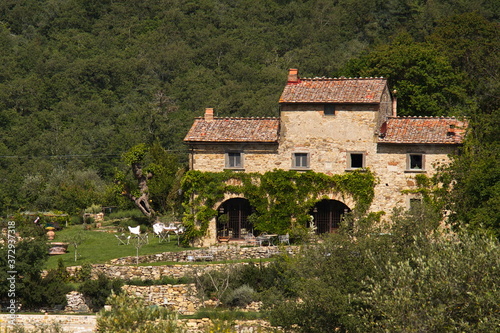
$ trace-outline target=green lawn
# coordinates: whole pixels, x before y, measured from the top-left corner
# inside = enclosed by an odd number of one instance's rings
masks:
[[[75,235],[80,233],[84,237],[84,241],[78,246],[78,259],[75,263],[74,256],[74,247],[69,245],[67,254],[51,256],[48,261],[46,267],[48,269],[57,267],[57,263],[60,257],[65,266],[71,266],[80,265],[84,263],[90,263],[95,264],[100,263],[104,263],[112,259],[117,258],[136,255],[136,248],[132,242],[128,245],[119,245],[114,233],[103,232],[94,230],[84,230],[82,225],[76,225],[67,227],[60,231],[56,231],[56,237],[52,242],[68,242]],[[165,242],[159,243],[158,238],[154,237],[152,233],[149,233],[149,244],[143,245],[139,250],[139,255],[151,254],[165,252],[182,251],[187,249],[177,245],[177,241],[175,236],[171,236],[170,242]],[[130,233],[125,232],[126,236]]]

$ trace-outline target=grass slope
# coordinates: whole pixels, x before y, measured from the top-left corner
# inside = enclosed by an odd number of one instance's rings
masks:
[[[57,268],[57,261],[61,258],[65,266],[70,266],[81,265],[84,263],[89,263],[93,264],[104,263],[112,259],[117,258],[136,255],[136,249],[132,242],[128,245],[119,245],[119,241],[115,237],[116,233],[111,233],[94,230],[84,230],[81,224],[67,227],[60,231],[56,232],[56,237],[53,242],[71,242],[72,237],[80,233],[84,238],[83,242],[78,246],[78,258],[76,263],[74,259],[74,249],[73,245],[69,245],[67,254],[51,256],[47,262],[45,269]],[[187,249],[177,245],[177,241],[175,236],[171,236],[170,242],[165,242],[159,243],[158,238],[154,237],[152,233],[149,233],[149,244],[143,245],[139,250],[139,255],[153,254],[156,253],[182,251]],[[126,236],[130,233],[125,232]]]

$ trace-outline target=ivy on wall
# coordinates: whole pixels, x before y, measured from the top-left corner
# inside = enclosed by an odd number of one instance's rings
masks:
[[[217,216],[217,212],[214,206],[223,200],[226,194],[241,195],[250,201],[250,205],[256,210],[251,216],[255,229],[265,232],[282,234],[298,228],[305,228],[309,218],[309,212],[316,202],[326,198],[328,193],[339,193],[344,196],[350,196],[356,201],[355,212],[362,214],[369,208],[374,196],[375,176],[368,170],[356,171],[338,175],[328,175],[311,171],[303,172],[279,170],[269,171],[263,174],[257,173],[244,173],[227,170],[222,172],[204,172],[192,170],[187,172],[182,181],[182,189],[185,196],[184,202],[185,214],[183,222],[186,227],[186,237],[188,241],[205,236],[211,220]]]

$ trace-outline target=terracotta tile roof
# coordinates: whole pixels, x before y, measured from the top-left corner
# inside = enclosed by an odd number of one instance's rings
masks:
[[[203,118],[197,118],[183,141],[187,142],[260,142],[269,143],[278,142],[279,124],[279,118],[218,118],[216,117],[212,120],[208,121]]]
[[[382,78],[302,78],[295,81],[288,81],[280,98],[280,103],[364,103],[373,104],[380,103],[383,92],[387,84],[387,80]]]
[[[468,123],[465,121],[460,121],[454,118],[414,117],[395,117],[389,119],[381,127],[378,143],[397,143],[416,144],[420,143],[429,144],[462,144]]]

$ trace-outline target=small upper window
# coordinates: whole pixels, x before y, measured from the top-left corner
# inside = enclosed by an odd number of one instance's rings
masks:
[[[292,167],[295,168],[309,168],[309,154],[307,153],[293,153],[292,159]]]
[[[423,171],[424,169],[424,155],[422,154],[414,154],[410,153],[409,155],[408,153],[407,169],[413,171]]]
[[[241,152],[230,152],[226,154],[226,167],[229,168],[242,168],[243,166],[243,157]]]
[[[365,160],[364,153],[360,152],[350,152],[352,153],[348,153],[348,169],[357,169],[364,168],[365,166]]]
[[[421,208],[422,204],[422,199],[420,198],[410,198],[409,201],[409,209],[412,210],[417,210]]]
[[[324,107],[324,115],[335,115],[335,105],[331,104],[325,104]]]

